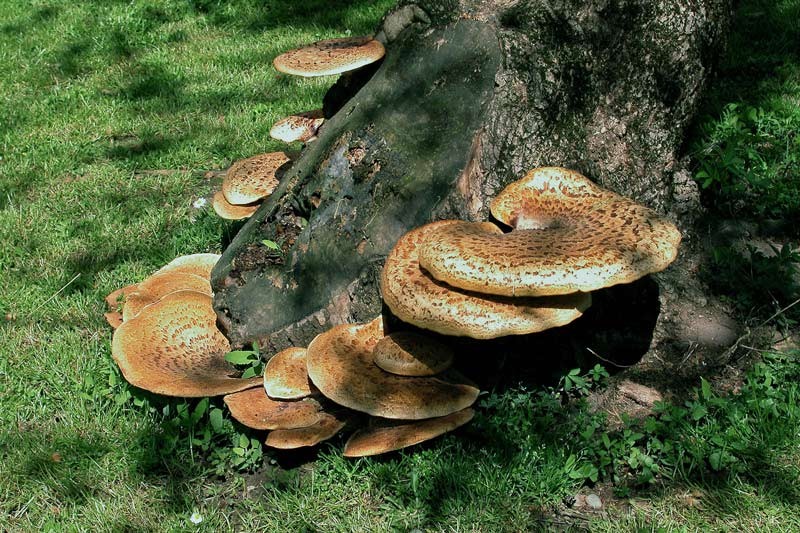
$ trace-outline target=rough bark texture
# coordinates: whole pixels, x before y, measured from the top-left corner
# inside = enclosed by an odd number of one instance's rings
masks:
[[[376,36],[386,43],[387,57],[377,69],[342,78],[325,98],[327,120],[317,140],[305,149],[273,195],[232,242],[214,272],[215,303],[222,325],[235,345],[257,340],[274,350],[289,345],[303,345],[334,324],[372,319],[381,309],[378,280],[383,259],[401,234],[428,221],[446,218],[480,220],[488,218],[488,201],[504,186],[535,166],[556,165],[577,169],[599,183],[673,217],[685,232],[684,252],[676,267],[659,279],[662,315],[652,335],[653,345],[678,342],[681,350],[697,341],[697,331],[678,341],[684,308],[671,310],[676,302],[700,300],[703,291],[691,280],[696,261],[691,230],[699,205],[697,191],[681,159],[681,141],[696,110],[715,57],[722,46],[730,17],[729,0],[664,0],[657,2],[618,0],[543,0],[529,1],[427,0],[402,6],[386,17]],[[280,244],[275,251],[260,243],[266,238]]]

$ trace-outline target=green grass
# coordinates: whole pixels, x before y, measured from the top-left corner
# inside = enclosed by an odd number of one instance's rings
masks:
[[[179,254],[220,250],[231,229],[207,208],[195,209],[191,203],[210,189],[203,171],[226,167],[232,160],[283,147],[267,135],[271,123],[290,112],[317,107],[331,79],[311,81],[276,75],[269,63],[278,52],[315,39],[370,32],[392,1],[360,2],[196,1],[34,3],[0,2],[0,284],[0,531],[308,530],[533,530],[552,525],[552,513],[588,479],[615,480],[618,493],[638,511],[592,524],[600,530],[665,527],[677,529],[800,529],[796,483],[800,470],[797,355],[769,356],[751,374],[738,396],[724,397],[699,389],[689,405],[666,406],[648,425],[608,434],[609,446],[603,444],[600,420],[581,403],[583,385],[553,390],[516,387],[484,396],[476,420],[456,434],[406,452],[376,459],[344,460],[339,439],[314,454],[263,454],[251,434],[226,419],[219,421],[221,401],[187,403],[156,398],[126,386],[110,358],[110,331],[103,319],[103,297],[113,289],[141,279]],[[749,1],[736,34],[741,41],[763,30],[761,46],[735,48],[705,110],[711,122],[695,135],[700,147],[719,144],[712,122],[728,123],[729,103],[764,110],[749,127],[758,133],[763,115],[793,123],[798,104],[797,63],[790,54],[797,3],[764,4]],[[773,210],[793,182],[771,181],[796,163],[768,147],[745,167],[765,165],[764,184],[778,192],[754,214],[787,215]],[[759,136],[735,134],[731,143],[765,142]],[[774,21],[779,31],[768,33],[750,19]],[[686,493],[700,492],[700,505],[686,503]],[[204,518],[198,526],[188,521],[195,511]]]

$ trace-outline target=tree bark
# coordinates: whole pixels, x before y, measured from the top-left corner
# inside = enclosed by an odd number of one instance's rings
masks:
[[[730,23],[730,0],[663,0],[656,2],[625,0],[422,0],[402,5],[385,18],[376,36],[384,42],[388,51],[381,66],[340,79],[324,99],[327,120],[316,141],[305,148],[272,196],[240,231],[213,272],[214,301],[222,325],[235,346],[257,340],[269,350],[307,343],[317,334],[339,323],[370,320],[382,310],[378,281],[384,258],[402,233],[430,221],[447,218],[487,220],[489,200],[506,185],[536,166],[555,165],[576,169],[602,185],[673,217],[685,233],[684,251],[673,271],[659,278],[662,312],[673,298],[701,298],[702,291],[686,273],[696,266],[693,224],[700,209],[697,190],[682,159],[681,146]],[[655,329],[674,336],[676,313],[667,313]],[[262,244],[265,238],[279,244],[279,251]]]

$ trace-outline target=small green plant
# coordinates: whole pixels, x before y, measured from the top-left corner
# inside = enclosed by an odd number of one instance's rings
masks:
[[[260,352],[258,343],[254,341],[252,350],[235,350],[230,352],[225,355],[225,360],[243,369],[242,378],[248,378],[262,375],[264,367]]]

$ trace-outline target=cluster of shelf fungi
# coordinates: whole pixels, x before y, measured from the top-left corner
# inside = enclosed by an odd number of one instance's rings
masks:
[[[127,381],[156,394],[183,397],[222,396],[232,416],[246,427],[268,431],[266,445],[286,449],[316,445],[346,428],[355,429],[345,445],[344,455],[353,457],[380,454],[428,440],[469,422],[480,388],[453,368],[454,354],[442,335],[486,339],[537,332],[571,323],[591,305],[591,291],[631,281],[666,268],[676,257],[681,236],[675,226],[649,209],[599,187],[576,172],[556,167],[537,168],[502,191],[491,203],[491,213],[505,228],[491,222],[439,221],[417,228],[400,238],[386,260],[381,279],[382,298],[396,318],[419,329],[386,333],[381,315],[369,323],[339,325],[317,336],[308,346],[285,349],[270,358],[262,376],[246,378],[224,358],[232,347],[217,327],[209,278],[219,255],[201,254],[179,257],[142,282],[119,289],[108,296],[108,321],[115,329],[111,352]],[[227,219],[249,216],[278,183],[277,171],[290,160],[280,152],[255,156],[232,165],[214,202],[215,210]],[[326,40],[279,56],[274,62],[279,71],[306,76],[335,74],[379,60],[384,47],[370,38]],[[310,141],[324,120],[316,111],[287,118],[272,127],[272,134],[288,141]],[[421,332],[425,329],[439,334],[436,339]]]

